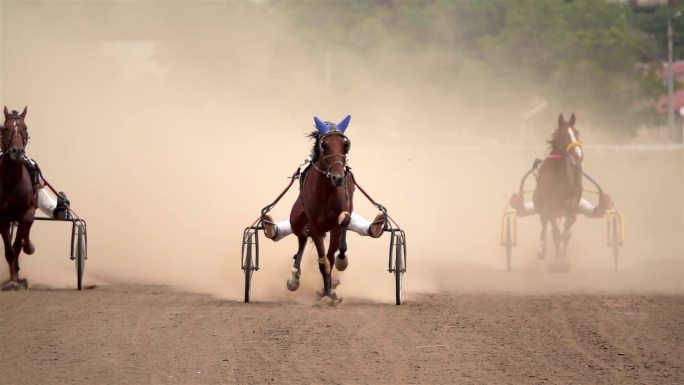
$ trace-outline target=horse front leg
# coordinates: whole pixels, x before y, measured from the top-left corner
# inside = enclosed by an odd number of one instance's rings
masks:
[[[336,253],[340,247],[343,230],[341,227],[334,227],[330,232],[330,238],[329,245],[327,253],[327,259],[332,266],[333,262],[337,268],[338,262],[335,258]],[[335,296],[332,286],[337,286],[338,282],[333,285],[332,280],[332,272],[330,272],[331,286],[331,295],[334,300]],[[346,259],[343,260],[346,261]],[[343,267],[346,268],[346,266]]]
[[[572,234],[570,229],[574,224],[576,222],[577,216],[576,214],[572,214],[567,216],[564,222],[564,230],[562,236],[562,241],[561,254],[563,258],[567,258],[567,246]]]
[[[558,220],[557,218],[553,218],[552,220],[551,218],[552,230],[552,237],[554,242],[555,252],[555,257],[558,258],[560,257],[561,249],[561,239],[559,227]]]
[[[18,223],[16,235],[13,245],[13,249],[15,261],[15,265],[17,274],[17,281],[24,289],[28,288],[28,280],[19,278],[19,273],[20,269],[19,264],[19,259],[22,249],[26,247],[26,243],[29,238],[30,232],[33,222],[34,221],[22,221]]]
[[[300,286],[301,266],[301,262],[305,247],[307,243],[307,236],[298,236],[299,247],[297,253],[294,257],[294,263],[291,272],[290,276],[287,281],[287,286],[288,290],[293,291],[297,290]]]
[[[347,233],[347,227],[341,227],[340,230],[339,242],[339,246],[332,250],[338,249],[339,253],[335,261],[335,266],[338,271],[344,271],[348,266],[348,259],[346,255],[347,247],[346,237]],[[332,244],[332,237],[331,239],[331,246]]]
[[[3,291],[10,290],[17,290],[21,288],[18,282],[18,271],[17,260],[15,256],[14,250],[11,244],[10,233],[10,222],[0,223],[0,233],[2,237],[4,245],[6,261],[7,261],[10,275],[9,280],[3,284],[2,289]]]
[[[539,243],[537,255],[539,259],[544,259],[546,255],[546,242],[547,230],[548,218],[540,214],[540,218],[542,226],[540,237],[540,243]]]
[[[313,235],[312,238],[316,248],[318,256],[319,269],[322,275],[323,281],[323,290],[322,297],[331,297],[332,293],[331,282],[331,264],[329,259],[325,254],[325,249],[324,245],[323,236],[319,235]]]

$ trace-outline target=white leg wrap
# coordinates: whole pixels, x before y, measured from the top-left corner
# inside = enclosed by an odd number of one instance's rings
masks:
[[[277,230],[277,234],[275,238],[272,240],[277,241],[278,241],[289,235],[291,235],[293,232],[289,219],[288,220],[284,220],[276,223]]]
[[[578,208],[579,212],[585,215],[592,215],[595,208],[592,204],[583,198],[582,198],[579,203]]]
[[[40,188],[42,189],[38,189],[38,206],[41,211],[50,218],[53,218],[54,214],[54,210],[57,205],[57,201],[51,194],[47,192],[45,188]]]
[[[355,212],[352,212],[351,217],[350,224],[347,228],[363,236],[368,236],[369,234],[368,232],[371,225],[371,222],[370,222]]]
[[[535,209],[534,204],[533,202],[525,202],[524,205],[525,211],[529,214],[535,213]]]

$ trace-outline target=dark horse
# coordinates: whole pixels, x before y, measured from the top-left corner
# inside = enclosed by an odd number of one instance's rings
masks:
[[[334,298],[331,277],[331,267],[334,263],[338,270],[344,270],[347,266],[345,233],[353,208],[354,184],[349,175],[346,156],[350,148],[350,142],[344,133],[352,116],[348,116],[337,125],[314,118],[317,130],[308,135],[315,139],[310,168],[304,174],[299,196],[291,209],[290,220],[294,234],[298,237],[299,245],[291,275],[287,283],[288,289],[294,290],[298,289],[301,270],[301,260],[308,236],[313,240],[318,254],[319,268],[323,278],[323,298]],[[330,232],[329,248],[326,255],[323,237]],[[335,258],[336,250],[341,251],[336,262]]]
[[[538,172],[537,184],[533,194],[533,204],[540,216],[542,227],[538,254],[538,258],[544,258],[546,254],[546,237],[547,223],[551,222],[553,230],[552,234],[555,247],[556,257],[565,257],[567,245],[571,236],[571,228],[576,220],[578,207],[582,194],[582,167],[583,153],[578,131],[575,127],[575,117],[574,112],[569,120],[565,121],[562,114],[559,116],[557,129],[548,142],[551,150],[540,166]],[[560,233],[558,221],[560,217],[565,217],[563,234]]]
[[[26,124],[24,120],[28,111],[26,107],[21,114],[16,111],[8,112],[8,107],[4,107],[5,120],[1,131],[0,180],[0,232],[4,241],[5,256],[9,266],[10,279],[2,286],[2,290],[16,290],[28,287],[28,281],[19,278],[19,265],[18,260],[22,247],[26,254],[32,254],[35,250],[29,238],[30,230],[33,223],[37,204],[37,194],[29,168],[25,163],[25,150],[29,137]],[[16,236],[13,244],[11,244],[10,229],[12,222],[17,224]]]

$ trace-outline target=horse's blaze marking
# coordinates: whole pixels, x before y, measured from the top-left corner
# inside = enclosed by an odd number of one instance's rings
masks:
[[[23,135],[19,132],[19,128],[16,120],[12,119],[12,124],[13,126],[11,130],[12,134],[10,135],[9,142],[10,148],[12,147],[12,143],[11,143],[14,137],[19,136],[21,137],[23,144]],[[8,130],[10,130],[9,128],[8,126]]]
[[[576,154],[578,157],[582,157],[581,142],[578,141],[575,136],[572,128],[568,126],[568,132],[570,136],[571,140],[571,142],[568,146],[568,151],[570,151],[574,150]]]

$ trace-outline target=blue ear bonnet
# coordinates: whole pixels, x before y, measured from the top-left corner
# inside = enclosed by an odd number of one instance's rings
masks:
[[[321,135],[325,135],[331,131],[338,131],[344,133],[347,128],[349,123],[351,119],[351,115],[347,115],[341,122],[336,125],[332,123],[322,122],[318,117],[314,116],[314,121],[317,129]]]

